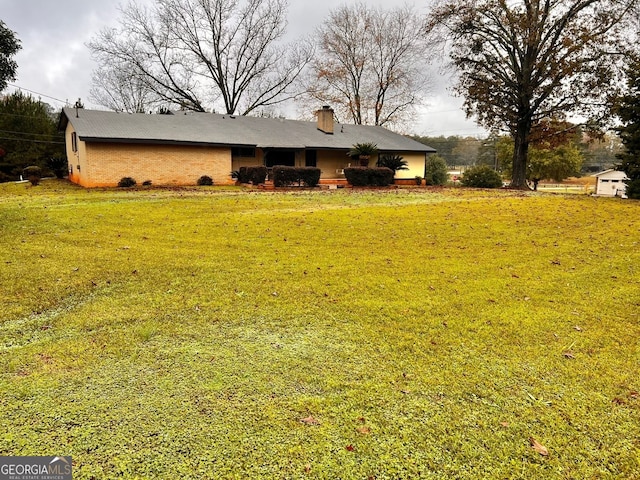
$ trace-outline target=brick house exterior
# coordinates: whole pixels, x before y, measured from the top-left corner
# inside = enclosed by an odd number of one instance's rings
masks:
[[[209,175],[217,185],[232,183],[231,172],[243,166],[266,165],[316,166],[321,169],[321,180],[336,180],[344,178],[342,170],[353,162],[345,153],[355,144],[369,142],[377,144],[381,154],[399,154],[409,163],[409,170],[397,172],[399,177],[412,179],[416,176],[424,176],[425,155],[435,153],[435,149],[380,127],[335,124],[332,109],[325,107],[318,112],[318,122],[185,112],[168,115],[132,114],[69,108],[63,109],[59,129],[64,130],[70,181],[86,187],[116,186],[122,177],[132,177],[139,183],[149,180],[155,185],[195,185],[200,176]]]

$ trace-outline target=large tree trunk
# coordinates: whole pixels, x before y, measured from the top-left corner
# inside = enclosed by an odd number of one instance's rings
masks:
[[[525,120],[521,120],[518,124],[515,135],[514,142],[514,152],[512,168],[512,179],[510,187],[513,188],[525,190],[529,188],[527,184],[527,166],[529,146],[529,140],[531,129],[531,121]]]

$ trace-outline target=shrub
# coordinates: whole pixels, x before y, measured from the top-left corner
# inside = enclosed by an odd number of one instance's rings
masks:
[[[146,180],[141,184],[144,186],[150,186],[152,185],[152,181],[150,180]]]
[[[415,181],[416,185],[422,185],[422,180],[424,179],[420,176],[415,176]]]
[[[315,187],[320,183],[321,169],[314,167],[300,167],[298,170],[302,181],[306,186],[311,187]]]
[[[232,177],[233,179],[235,173],[235,179],[240,183],[245,184],[250,183],[250,178],[248,172],[247,167],[240,167],[239,170],[232,172]]]
[[[287,186],[296,184],[300,186],[303,184],[308,187],[316,187],[319,183],[321,172],[320,168],[310,167],[299,167],[277,166],[273,168],[273,176],[274,186],[279,187]]]
[[[388,155],[388,154],[381,157],[378,162],[378,167],[387,167],[395,172],[399,170],[408,170],[408,164],[406,160],[404,160],[402,156],[396,155]]]
[[[52,157],[47,160],[46,163],[47,168],[51,170],[56,177],[56,178],[61,179],[67,175],[68,171],[68,163],[65,157],[55,156],[57,157]]]
[[[499,173],[487,165],[479,165],[472,167],[465,171],[462,177],[461,184],[466,187],[483,188],[498,188],[502,186],[502,179]]]
[[[355,186],[365,186],[369,185],[368,167],[349,167],[344,169],[344,173],[345,177],[350,185]]]
[[[29,166],[23,169],[23,176],[34,186],[39,184],[42,176],[42,171],[41,167],[37,166]]]
[[[345,179],[353,186],[387,186],[393,183],[394,171],[386,167],[369,168],[367,167],[349,167],[344,169]]]
[[[371,185],[380,186],[388,186],[393,184],[395,172],[389,168],[385,167],[371,168],[370,171]]]
[[[121,187],[126,188],[135,186],[137,184],[136,180],[131,177],[123,177],[118,183],[118,187]]]
[[[425,164],[425,179],[427,185],[445,185],[448,180],[447,165],[445,160],[441,157],[437,155],[428,155]]]
[[[251,183],[254,185],[263,184],[266,180],[268,173],[268,169],[264,166],[251,166],[247,167],[241,167],[237,172],[237,181],[240,183]],[[232,176],[235,174],[232,172]]]
[[[268,171],[267,167],[263,166],[256,166],[254,167],[249,167],[249,171],[251,176],[251,182],[253,185],[264,184],[268,175]]]
[[[301,182],[298,173],[295,167],[283,166],[275,166],[272,171],[273,181],[275,187],[282,187],[292,185],[296,183],[300,186]]]
[[[204,175],[197,180],[197,185],[200,186],[212,186],[213,184],[213,180],[210,176]]]

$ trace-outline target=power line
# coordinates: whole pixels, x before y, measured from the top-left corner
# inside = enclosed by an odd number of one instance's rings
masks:
[[[66,105],[70,103],[66,100],[63,100],[44,94],[19,86],[14,84],[8,83],[9,86],[16,88],[20,90],[23,90],[28,92],[34,94],[47,98],[63,103]]]
[[[8,116],[22,118],[38,118],[38,119],[42,118],[42,116],[36,115],[27,115],[8,113],[4,112],[0,112],[0,116]],[[49,117],[56,121],[50,114]],[[58,115],[54,115],[55,118]]]
[[[7,134],[28,135],[41,136],[52,137],[56,137],[59,136],[55,134],[37,133],[32,132],[16,131],[0,130],[0,133]]]
[[[55,144],[63,145],[66,143],[64,142],[49,141],[41,140],[36,140],[21,138],[10,137],[6,137],[0,136],[0,140],[4,140],[19,141],[33,143]]]

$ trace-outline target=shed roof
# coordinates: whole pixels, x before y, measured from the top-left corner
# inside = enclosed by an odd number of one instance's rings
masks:
[[[598,179],[602,178],[609,179],[628,179],[626,172],[613,169],[609,169],[604,171],[597,173],[591,176],[598,178]]]
[[[82,141],[163,144],[222,145],[288,149],[349,149],[356,143],[374,142],[381,151],[400,152],[419,152],[432,153],[436,150],[410,138],[390,131],[382,127],[344,124],[334,124],[334,134],[327,134],[318,130],[316,122],[311,122],[274,118],[266,118],[190,112],[180,112],[172,115],[119,113],[106,111],[64,108],[60,126],[64,129],[69,122]]]

